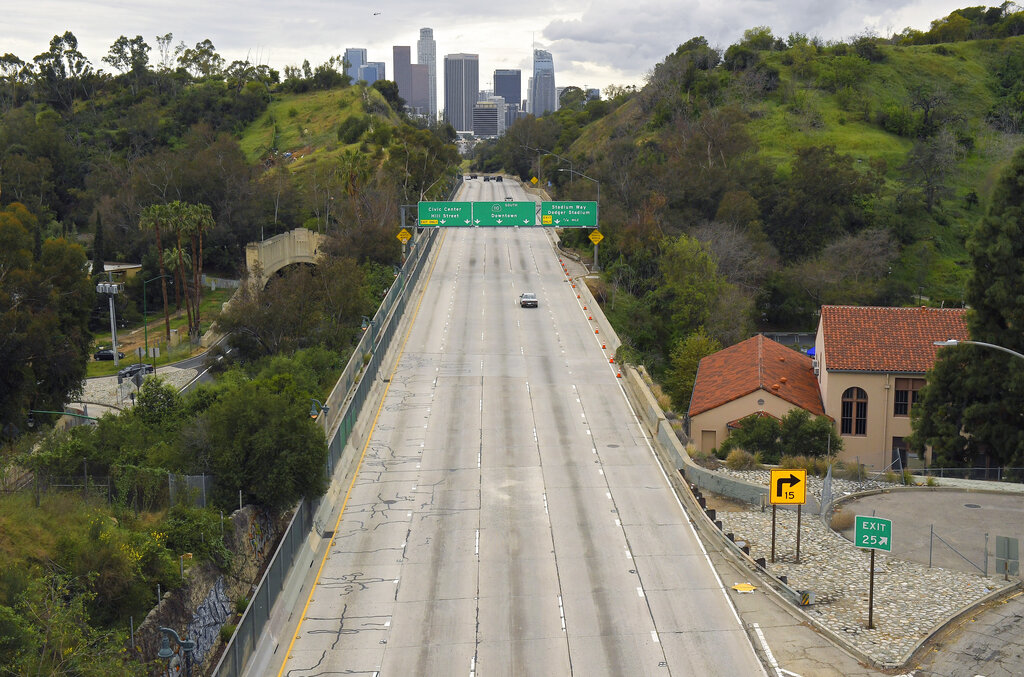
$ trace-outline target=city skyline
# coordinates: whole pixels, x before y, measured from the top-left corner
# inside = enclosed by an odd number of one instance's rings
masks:
[[[175,45],[182,41],[189,47],[209,38],[228,64],[237,59],[268,65],[282,73],[285,66],[300,66],[305,59],[314,67],[354,45],[367,49],[370,60],[386,62],[385,70],[393,75],[392,46],[413,44],[423,26],[433,27],[436,59],[450,53],[477,52],[485,79],[500,67],[532,73],[532,48],[550,51],[556,63],[558,83],[603,90],[610,84],[643,86],[645,75],[680,44],[697,35],[704,35],[711,45],[724,49],[741,38],[745,29],[765,24],[780,38],[796,31],[827,40],[846,39],[869,30],[885,36],[909,26],[921,29],[964,4],[953,0],[855,0],[839,5],[802,0],[781,0],[777,3],[739,0],[711,4],[693,1],[634,0],[627,11],[611,0],[527,0],[508,6],[467,7],[462,4],[426,7],[403,0],[383,0],[374,6],[311,0],[296,8],[255,0],[243,6],[232,2],[213,4],[182,0],[172,5],[143,0],[128,4],[115,0],[57,0],[26,6],[8,14],[0,28],[0,53],[12,53],[26,61],[47,50],[51,37],[71,30],[79,40],[79,48],[95,69],[112,70],[102,60],[117,37],[141,35],[152,48],[151,61],[157,62],[156,36],[172,32]],[[443,88],[442,73],[437,73],[436,92]]]

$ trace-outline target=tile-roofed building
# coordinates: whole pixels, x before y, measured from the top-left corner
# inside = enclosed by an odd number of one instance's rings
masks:
[[[796,406],[816,415],[823,415],[825,411],[813,371],[811,358],[761,335],[758,335],[705,357],[700,361],[689,408],[691,436],[699,449],[706,451],[718,446],[728,434],[729,423],[753,414],[763,414],[780,418]]]
[[[821,310],[821,324],[824,343],[823,350],[827,358],[826,368],[831,371],[852,371],[924,373],[930,369],[940,348],[934,345],[934,341],[950,339],[964,340],[969,338],[964,309],[823,306]]]
[[[834,418],[844,443],[842,458],[859,462],[875,470],[891,468],[901,471],[911,460],[905,439],[911,432],[910,412],[940,349],[933,342],[950,339],[969,340],[965,310],[922,307],[901,308],[881,307],[822,306],[815,344],[815,367],[825,408]]]

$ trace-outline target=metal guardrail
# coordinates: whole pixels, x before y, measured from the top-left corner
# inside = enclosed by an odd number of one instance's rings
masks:
[[[339,463],[389,347],[398,330],[399,321],[408,304],[410,290],[414,288],[437,237],[437,229],[428,229],[418,235],[412,243],[406,261],[363,335],[328,399],[328,415],[324,417],[329,434],[327,473],[330,478]],[[209,674],[214,677],[236,677],[241,675],[256,646],[298,553],[314,525],[315,516],[320,505],[320,499],[301,501],[252,597],[219,661]]]

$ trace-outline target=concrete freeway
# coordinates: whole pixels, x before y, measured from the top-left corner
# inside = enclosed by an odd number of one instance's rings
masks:
[[[397,341],[398,358],[333,536],[309,597],[275,655],[263,674],[297,677],[332,674],[394,675],[755,675],[766,674],[724,588],[655,459],[585,312],[560,267],[547,232],[541,229],[447,229],[421,295],[406,311],[414,314],[408,333]],[[467,180],[459,200],[529,199],[517,183]],[[520,309],[516,297],[525,290],[538,293],[540,309]]]

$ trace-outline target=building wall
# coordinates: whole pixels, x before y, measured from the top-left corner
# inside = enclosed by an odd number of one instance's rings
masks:
[[[860,372],[833,372],[827,376],[828,387],[823,393],[826,412],[834,418],[837,431],[841,430],[842,396],[846,389],[859,386],[867,395],[866,435],[840,434],[845,447],[838,458],[845,461],[862,463],[870,470],[879,471],[889,467],[893,460],[893,437],[905,438],[911,434],[910,416],[894,416],[895,378],[907,377],[924,378],[924,374],[903,374]]]
[[[714,447],[719,447],[728,435],[728,423],[745,417],[759,411],[764,411],[780,419],[797,406],[763,389],[760,389],[752,393],[692,417],[690,421],[690,436],[696,448],[701,451],[710,451],[711,447],[705,448],[708,441],[704,431],[714,431],[715,435]]]
[[[429,68],[424,64],[413,64],[410,66],[411,72],[411,77],[412,89],[410,97],[407,102],[412,110],[422,115],[428,115],[430,106],[428,90],[429,76]]]
[[[473,127],[473,109],[479,89],[479,59],[477,54],[451,54],[445,56],[445,105],[444,116],[457,131],[470,131]]]
[[[417,43],[417,63],[428,67],[427,80],[427,115],[432,120],[436,120],[438,111],[437,106],[436,54],[436,43],[433,37],[433,30],[429,28],[420,28],[420,38]]]
[[[393,46],[393,50],[394,80],[398,88],[399,96],[405,100],[407,104],[410,104],[413,92],[412,84],[411,65],[411,50],[409,46]]]

